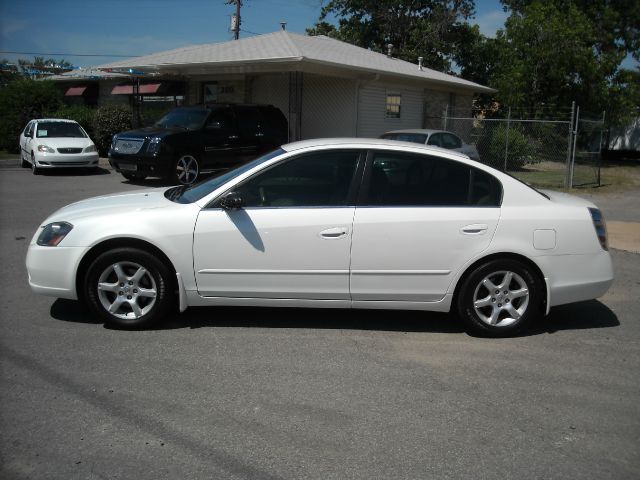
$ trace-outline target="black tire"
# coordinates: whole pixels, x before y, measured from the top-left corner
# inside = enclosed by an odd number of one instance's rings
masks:
[[[91,309],[109,325],[124,329],[139,329],[148,327],[158,322],[173,309],[175,299],[174,290],[174,279],[170,268],[152,254],[135,248],[118,248],[102,253],[89,266],[85,277],[83,298]],[[101,283],[105,288],[98,288]]]
[[[147,175],[144,174],[139,172],[133,173],[121,172],[122,176],[126,179],[130,181],[141,181],[145,179],[146,179]]]
[[[40,170],[36,165],[36,163],[35,158],[33,152],[31,154],[31,167],[33,175],[38,175],[42,172]]]
[[[179,155],[174,163],[173,168],[169,174],[168,180],[173,183],[184,185],[190,185],[196,182],[200,174],[199,162],[196,156],[189,153]]]
[[[512,336],[522,331],[540,316],[544,290],[543,281],[528,266],[516,260],[508,259],[495,259],[479,265],[463,280],[457,299],[457,311],[471,333],[482,336],[497,337]]]

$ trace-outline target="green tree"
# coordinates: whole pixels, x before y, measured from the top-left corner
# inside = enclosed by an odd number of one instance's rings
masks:
[[[394,44],[393,56],[416,63],[418,57],[423,56],[425,66],[441,71],[450,71],[456,48],[468,28],[464,21],[474,14],[474,0],[415,0],[409,1],[387,0],[330,0],[323,6],[319,20],[313,27],[306,30],[309,35],[325,35],[379,52],[386,52],[388,43]],[[338,23],[337,27],[327,21],[328,18],[336,18]]]
[[[60,89],[50,81],[36,81],[23,78],[18,78],[0,89],[0,127],[0,149],[6,149],[12,151],[17,151],[18,140],[21,131],[30,119],[41,118],[49,116],[58,110],[62,105],[63,98]]]
[[[494,46],[496,62],[488,84],[498,90],[497,99],[503,104],[521,109],[533,114],[543,105],[559,109],[569,107],[574,100],[584,110],[596,113],[605,110],[616,113],[615,121],[624,122],[621,112],[638,98],[638,85],[633,85],[634,74],[620,67],[628,53],[638,56],[638,22],[640,18],[640,4],[636,2],[603,2],[552,0],[547,1],[503,0],[503,4],[512,10],[503,30],[499,30]]]

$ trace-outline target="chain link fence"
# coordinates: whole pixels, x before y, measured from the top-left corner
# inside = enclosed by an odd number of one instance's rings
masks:
[[[454,132],[466,142],[475,146],[483,163],[510,174],[534,186],[549,188],[562,188],[600,184],[601,147],[604,137],[604,119],[580,118],[579,108],[574,106],[569,111],[552,115],[539,114],[536,118],[525,118],[510,109],[489,112],[483,111],[466,111],[446,109],[440,117],[425,118],[425,126]]]

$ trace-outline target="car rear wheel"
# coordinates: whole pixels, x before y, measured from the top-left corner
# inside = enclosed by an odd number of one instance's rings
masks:
[[[176,162],[170,180],[183,185],[189,185],[194,183],[197,179],[200,173],[198,160],[194,155],[188,154],[184,154],[179,157]]]
[[[135,248],[118,248],[102,253],[92,262],[85,277],[85,298],[90,308],[108,324],[119,328],[136,329],[148,327],[158,322],[170,311],[174,299],[172,295],[172,276],[169,268],[153,255]]]
[[[543,286],[538,276],[526,265],[516,260],[506,259],[504,260],[492,260],[480,265],[467,276],[462,285],[458,297],[457,306],[459,314],[471,332],[482,336],[501,337],[513,335],[521,331],[540,315],[541,309]]]

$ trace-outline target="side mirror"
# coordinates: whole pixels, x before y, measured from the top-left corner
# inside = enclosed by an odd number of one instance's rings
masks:
[[[238,192],[229,192],[224,195],[221,199],[219,203],[220,207],[227,211],[240,209],[244,206],[245,202],[243,196]]]
[[[32,134],[30,133],[25,133],[25,135],[23,136],[30,138],[32,138]]]

